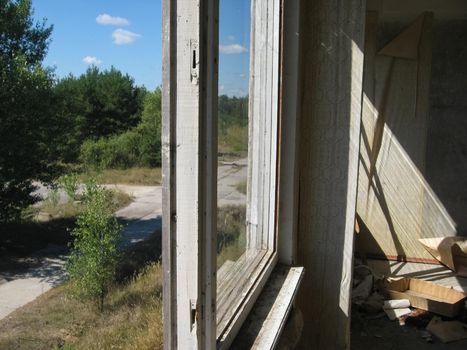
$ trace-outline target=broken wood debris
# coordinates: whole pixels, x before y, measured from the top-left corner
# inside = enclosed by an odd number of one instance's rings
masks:
[[[426,329],[432,334],[438,338],[444,343],[445,343],[467,339],[467,324],[462,323],[458,321],[444,321],[439,317],[435,316],[428,325]]]
[[[456,237],[447,237],[427,238],[419,239],[419,241],[428,252],[436,259],[453,271],[457,273],[457,275],[467,277],[467,239],[463,237],[454,236]]]
[[[390,282],[387,287],[387,291],[391,298],[392,299],[408,299],[413,307],[433,312],[434,313],[449,317],[456,317],[463,306],[463,301],[466,297],[465,294],[452,289],[441,286],[434,283],[416,279],[406,278],[401,278],[401,279]]]
[[[376,274],[370,267],[363,265],[360,260],[356,258],[356,264],[354,271],[352,298],[358,317],[363,317],[364,322],[369,322],[386,316],[392,321],[398,320],[400,326],[407,327],[415,332],[427,343],[459,341],[467,338],[467,311],[464,305],[466,295],[453,289],[440,286],[434,283],[412,278],[390,278]],[[374,333],[373,337],[380,337],[378,333]]]

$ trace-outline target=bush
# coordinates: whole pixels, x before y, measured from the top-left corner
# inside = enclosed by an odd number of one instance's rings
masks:
[[[217,252],[218,254],[224,249],[230,245],[237,243],[245,244],[244,240],[246,229],[246,210],[245,206],[239,205],[229,205],[218,208],[217,227]],[[242,243],[238,241],[242,239]]]
[[[119,257],[118,244],[122,228],[112,214],[109,191],[97,186],[93,181],[86,185],[84,196],[85,210],[78,216],[76,227],[71,234],[75,238],[67,265],[67,269],[70,277],[73,295],[81,299],[91,299],[96,301],[101,312],[103,311],[104,299],[114,279]]]
[[[158,142],[155,134],[150,132],[147,128],[141,127],[122,134],[113,136],[109,138],[102,138],[96,141],[87,140],[81,147],[80,161],[89,169],[99,170],[112,168],[113,169],[125,169],[133,167],[151,167],[160,166],[160,139]]]
[[[89,140],[84,143],[81,148],[80,160],[87,168],[94,169],[119,168],[123,169],[135,166],[139,164],[140,154],[139,145],[141,142],[141,137],[136,131],[130,131],[125,133],[107,138],[102,138],[95,141]]]
[[[69,199],[74,200],[75,200],[76,196],[76,192],[78,189],[79,183],[79,179],[77,174],[73,173],[69,174],[63,175],[58,179],[59,186],[63,188],[67,195]]]
[[[141,122],[138,126],[126,132],[108,137],[95,140],[86,140],[81,147],[80,156],[80,161],[89,169],[99,170],[111,168],[124,169],[132,167],[155,167],[161,165],[161,125],[160,108],[161,92],[158,88],[154,93],[147,93],[145,99]]]

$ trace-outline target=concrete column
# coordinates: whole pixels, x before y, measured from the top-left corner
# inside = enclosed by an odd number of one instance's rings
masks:
[[[305,275],[298,298],[297,306],[303,317],[303,328],[299,349],[345,349],[350,347],[350,292],[352,275],[353,242],[357,184],[363,65],[363,48],[365,13],[365,0],[303,0],[302,5],[302,85],[303,93],[301,105],[300,166],[299,185],[300,191],[299,210],[298,263],[305,267]]]

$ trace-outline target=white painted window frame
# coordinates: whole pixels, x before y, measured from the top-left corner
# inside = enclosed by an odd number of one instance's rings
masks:
[[[254,12],[263,14],[257,17],[252,13],[253,26],[263,26],[261,31],[252,29],[254,45],[251,61],[250,114],[263,116],[250,122],[249,164],[262,164],[262,171],[255,171],[255,167],[250,167],[247,217],[250,235],[247,241],[249,248],[258,247],[267,252],[258,264],[245,291],[243,301],[232,308],[233,313],[220,335],[216,333],[216,260],[217,134],[218,0],[163,0],[163,9],[163,245],[164,297],[164,349],[203,349],[228,348],[249,312],[277,261],[293,263],[296,217],[295,206],[297,199],[294,194],[281,194],[281,188],[294,193],[297,185],[296,164],[296,132],[298,69],[295,60],[287,57],[280,63],[281,54],[279,45],[281,32],[278,24],[284,14],[294,14],[288,18],[282,18],[284,28],[298,26],[298,0],[290,0],[290,11],[281,11],[281,0],[252,0]],[[298,31],[283,46],[290,49],[293,57],[298,57]],[[266,41],[268,30],[272,31],[273,43]],[[277,135],[287,136],[288,142]],[[262,215],[266,207],[269,215]],[[283,119],[277,119],[280,110]],[[266,56],[267,60],[256,58]],[[281,157],[277,152],[285,153]]]
[[[233,265],[218,283],[217,312],[217,332],[218,346],[226,348],[231,342],[255,301],[261,289],[277,262],[276,235],[276,217],[278,149],[280,41],[281,0],[251,0],[250,80],[249,95],[249,135],[248,158],[247,203],[246,215],[247,225],[247,240],[246,251]]]

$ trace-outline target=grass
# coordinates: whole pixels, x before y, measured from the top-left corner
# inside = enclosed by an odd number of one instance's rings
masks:
[[[223,131],[219,130],[218,155],[218,159],[222,161],[232,161],[243,158],[247,157],[248,153],[248,126],[234,125]]]
[[[217,259],[217,268],[221,267],[227,260],[235,261],[245,252],[246,246],[246,209],[244,205],[228,205],[230,206],[218,207],[218,213],[217,228],[218,236]]]
[[[100,171],[91,171],[80,174],[79,178],[81,182],[85,182],[91,178],[96,178],[97,182],[101,184],[123,184],[136,185],[155,186],[161,184],[161,168],[150,168],[134,167],[136,168],[124,169],[107,169]]]
[[[78,301],[70,296],[70,285],[66,283],[47,292],[31,303],[17,310],[8,317],[0,321],[0,350],[19,349],[142,349],[162,349],[162,270],[160,265],[161,239],[160,232],[156,232],[146,240],[132,245],[130,249],[124,252],[117,273],[117,280],[106,298],[104,312],[100,313],[94,303]]]
[[[76,201],[68,200],[68,202],[56,204],[49,200],[45,200],[41,205],[28,210],[27,216],[36,215],[39,213],[41,213],[46,216],[48,215],[52,218],[74,218],[82,212],[84,208],[84,203],[80,201]],[[130,204],[132,200],[131,196],[121,191],[115,190],[109,190],[110,198],[110,203],[109,210],[114,212]]]
[[[65,284],[51,290],[26,306],[16,311],[8,317],[0,321],[0,348],[4,350],[23,349],[127,349],[162,349],[162,270],[160,264],[156,263],[147,266],[139,275],[125,283],[114,287],[108,295],[104,311],[101,315],[92,303],[83,303],[69,297],[69,285]]]
[[[70,285],[66,283],[47,292],[29,304],[15,311],[8,317],[0,321],[0,350],[63,349],[74,350],[87,349],[142,349],[163,349],[162,294],[162,270],[159,263],[161,250],[160,232],[157,232],[148,239],[132,246],[131,250],[125,251],[117,273],[117,280],[106,298],[104,312],[100,313],[94,303],[78,301],[70,296]],[[219,208],[218,228],[222,243],[218,250],[218,266],[229,260],[237,260],[245,250],[245,206],[227,206]]]
[[[236,187],[235,187],[237,191],[246,195],[247,191],[247,180],[244,180],[236,184]]]

